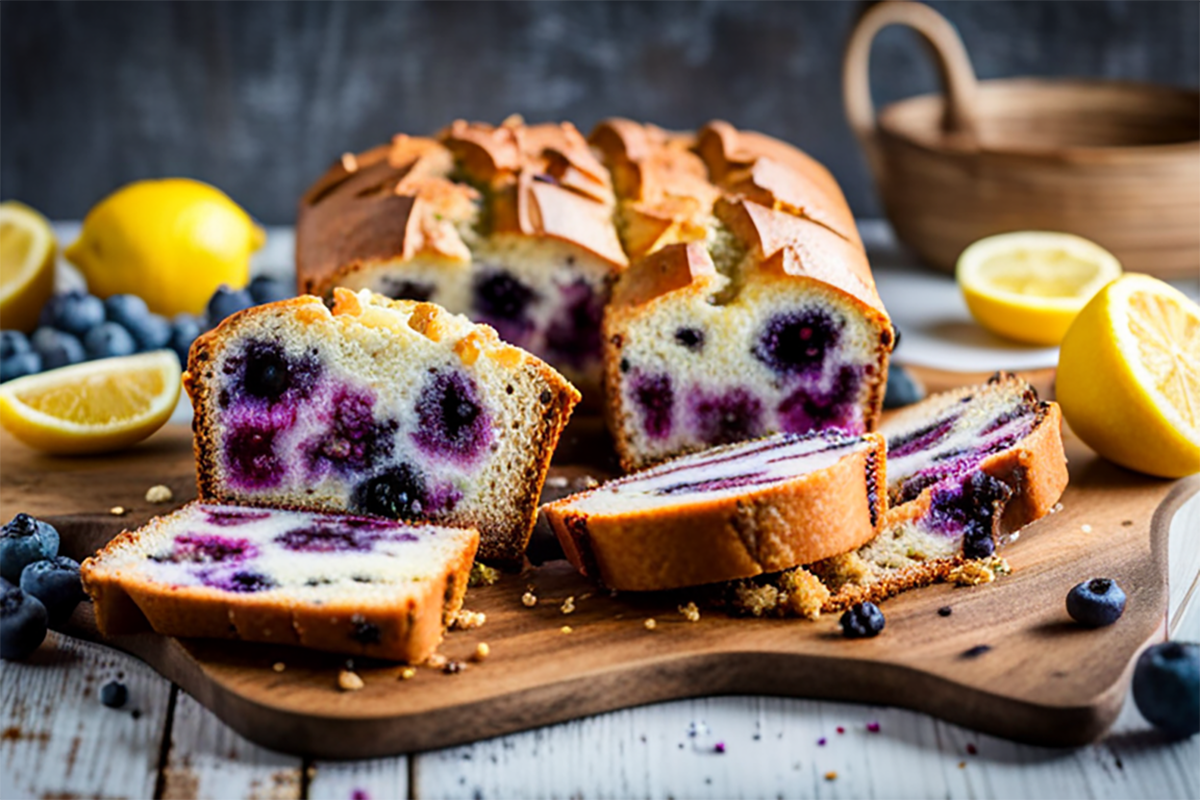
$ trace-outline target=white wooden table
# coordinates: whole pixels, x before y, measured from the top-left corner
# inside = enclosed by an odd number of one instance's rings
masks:
[[[761,798],[853,797],[1200,798],[1200,737],[1180,742],[1165,742],[1140,716],[1129,699],[1113,730],[1100,743],[1074,750],[1055,750],[1012,743],[904,710],[819,701],[743,696],[686,700],[614,712],[456,748],[371,761],[316,762],[267,751],[239,737],[193,699],[135,659],[106,648],[53,634],[29,662],[0,664],[0,798],[331,798],[359,800],[399,797],[436,798],[548,797]],[[1200,498],[1195,498],[1176,517],[1171,534],[1171,630],[1174,638],[1200,642]],[[99,702],[100,686],[117,678],[129,688],[129,703],[118,711]],[[885,242],[879,226],[863,226],[869,241]],[[868,732],[867,722],[879,722],[879,733]]]

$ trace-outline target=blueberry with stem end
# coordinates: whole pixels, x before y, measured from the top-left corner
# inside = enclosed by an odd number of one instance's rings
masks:
[[[876,636],[884,629],[886,621],[882,611],[873,603],[869,601],[857,604],[842,614],[839,621],[845,638],[868,638]]]
[[[82,338],[87,332],[105,321],[105,310],[104,303],[96,297],[77,290],[52,296],[43,308],[40,317],[40,323],[72,334]]]
[[[34,562],[57,557],[60,541],[59,533],[54,527],[27,514],[22,513],[17,515],[0,529],[0,574],[15,586],[20,583],[21,575],[26,566]]]
[[[1134,699],[1139,710],[1146,719],[1169,736],[1175,738],[1184,738],[1200,733],[1200,644],[1171,641],[1151,646],[1142,653],[1137,662],[1132,683]]]
[[[89,330],[84,337],[83,342],[86,354],[91,359],[125,356],[133,354],[137,351],[137,345],[132,335],[120,324],[113,322],[104,322]]]
[[[1069,615],[1077,622],[1088,627],[1101,627],[1109,625],[1117,621],[1123,613],[1126,603],[1126,594],[1113,580],[1106,578],[1096,578],[1076,585],[1069,593],[1066,600],[1066,607]]]
[[[33,653],[44,640],[47,632],[48,613],[42,603],[19,588],[6,588],[0,598],[0,657],[9,660],[23,660]]]
[[[80,564],[67,556],[58,556],[52,559],[33,562],[25,567],[20,578],[20,588],[28,594],[36,598],[45,606],[51,626],[57,626],[69,619],[75,608],[85,597],[80,578]]]

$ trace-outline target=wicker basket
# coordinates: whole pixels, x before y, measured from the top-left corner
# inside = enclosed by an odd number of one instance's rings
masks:
[[[889,217],[899,237],[934,267],[949,271],[966,245],[987,235],[1022,229],[1067,231],[1094,240],[1117,255],[1125,269],[1167,277],[1200,276],[1200,92],[1150,85],[1105,81],[1018,79],[977,81],[960,38],[948,21],[930,7],[910,2],[889,2],[871,8],[855,28],[845,55],[843,92],[849,120],[865,152]],[[868,63],[872,40],[882,28],[895,24],[911,26],[932,44],[938,59],[947,95],[924,95],[892,104],[875,117],[870,93]]]

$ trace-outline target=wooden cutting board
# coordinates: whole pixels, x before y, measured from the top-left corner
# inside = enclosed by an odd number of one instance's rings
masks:
[[[1200,486],[1200,478],[1169,482],[1136,475],[1105,462],[1068,434],[1071,481],[1059,512],[1030,525],[1004,553],[1016,572],[993,583],[968,589],[937,584],[886,602],[887,629],[878,639],[851,641],[841,638],[835,615],[818,620],[731,619],[713,611],[690,623],[677,611],[689,592],[643,597],[599,592],[559,559],[468,592],[466,607],[488,615],[482,628],[448,634],[440,652],[465,663],[481,641],[490,644],[490,657],[453,675],[424,666],[409,680],[400,680],[400,665],[356,662],[365,689],[340,692],[335,679],[346,658],[285,647],[169,638],[147,633],[107,642],[142,659],[183,688],[246,738],[275,749],[322,758],[361,758],[448,746],[629,706],[698,695],[748,693],[824,698],[911,707],[984,732],[1034,743],[1069,746],[1093,741],[1109,727],[1121,707],[1133,658],[1146,643],[1163,637],[1166,603],[1169,518]],[[81,559],[121,530],[195,497],[190,431],[170,426],[126,454],[74,459],[42,457],[0,434],[0,517],[23,511],[52,520],[63,536],[63,552]],[[1115,578],[1129,595],[1128,609],[1117,625],[1087,631],[1071,623],[1064,610],[1065,595],[1074,584],[1097,575]],[[556,460],[569,465],[586,453],[607,452],[602,433],[592,420],[573,421]],[[81,604],[65,631],[100,641],[88,604]],[[554,466],[547,491],[586,474],[601,475],[596,468]],[[162,483],[174,490],[174,503],[153,507],[143,499],[147,488]],[[520,601],[528,589],[540,599],[532,609]],[[553,548],[539,532],[533,554]],[[572,596],[576,611],[564,616],[559,607]],[[967,655],[981,644],[991,648],[978,655]],[[119,504],[125,516],[108,513]]]

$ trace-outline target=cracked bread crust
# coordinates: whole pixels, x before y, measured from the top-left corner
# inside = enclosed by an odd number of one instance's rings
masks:
[[[778,571],[851,550],[875,536],[879,516],[887,500],[876,488],[884,485],[884,440],[877,434],[867,434],[865,448],[846,455],[831,466],[759,489],[748,489],[731,496],[711,499],[697,498],[666,507],[607,513],[587,513],[574,510],[572,504],[599,491],[594,489],[541,507],[571,563],[585,575],[612,589],[650,591],[704,585]]]

